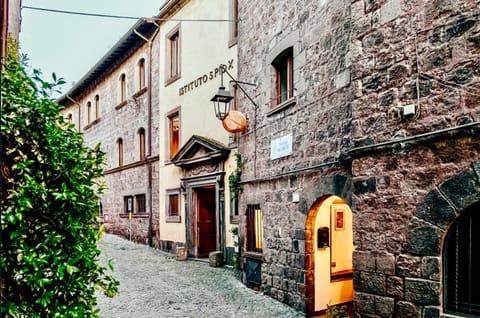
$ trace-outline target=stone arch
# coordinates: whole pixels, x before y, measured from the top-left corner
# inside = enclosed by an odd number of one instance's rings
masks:
[[[301,204],[300,210],[307,216],[304,232],[305,232],[305,310],[308,316],[314,314],[315,277],[314,272],[314,252],[313,239],[315,224],[317,213],[310,213],[310,211],[317,211],[324,202],[327,199],[333,195],[344,199],[350,207],[351,205],[352,185],[350,176],[339,173],[334,175],[325,176],[318,180],[310,187],[310,191],[307,195],[305,200]]]
[[[423,203],[417,210],[409,225],[409,234],[407,250],[411,254],[423,256],[439,256],[443,237],[450,224],[454,221],[461,211],[480,200],[480,161],[469,170],[452,177],[442,183],[433,189],[427,194]]]
[[[428,281],[406,277],[405,295],[411,303],[424,307],[423,311],[425,316],[432,314],[439,315],[443,285],[441,280],[442,254],[442,248],[445,237],[450,227],[461,213],[470,206],[480,201],[480,162],[477,162],[468,170],[451,177],[428,192],[423,203],[418,208],[408,226],[409,233],[406,248],[408,253],[422,258],[422,262],[429,262],[437,258],[440,262],[431,268],[429,272],[421,275],[429,277]],[[416,294],[415,290],[429,291]]]

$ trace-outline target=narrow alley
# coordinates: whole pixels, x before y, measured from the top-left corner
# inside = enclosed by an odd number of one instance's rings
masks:
[[[106,234],[98,244],[102,252],[101,261],[106,263],[108,259],[113,259],[114,270],[113,274],[120,283],[120,294],[111,299],[102,294],[97,297],[100,310],[100,317],[106,318],[195,317],[297,317],[305,316],[286,305],[271,298],[247,288],[235,277],[232,270],[225,268],[212,268],[206,263],[195,261],[177,261],[175,256],[143,245],[134,243],[117,236]]]

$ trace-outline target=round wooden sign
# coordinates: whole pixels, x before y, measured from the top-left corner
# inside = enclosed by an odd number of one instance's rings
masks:
[[[231,133],[236,133],[245,130],[247,122],[246,118],[244,114],[238,111],[234,110],[233,110],[229,112],[227,116],[222,122],[224,129]]]

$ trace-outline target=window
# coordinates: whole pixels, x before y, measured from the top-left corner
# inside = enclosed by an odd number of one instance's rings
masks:
[[[167,80],[167,85],[180,77],[180,30],[178,25],[176,28],[167,35],[167,68],[166,66],[167,72],[166,76]]]
[[[120,102],[124,102],[126,99],[126,75],[124,74],[122,74],[119,79],[119,83],[120,87],[119,88],[120,98]]]
[[[137,194],[139,195],[135,195],[135,213],[140,213],[138,214],[145,213],[146,213],[146,198],[145,194]]]
[[[117,141],[118,153],[118,165],[119,167],[123,166],[123,141],[120,137]]]
[[[290,48],[285,51],[281,54],[274,60],[272,64],[275,71],[275,88],[273,102],[273,106],[279,105],[284,102],[293,97],[293,50]]]
[[[480,214],[476,212],[480,211],[480,202],[471,206],[460,215],[450,228],[445,240],[443,255],[444,301],[445,311],[449,313],[474,316],[480,316],[480,295],[477,291],[477,287],[480,283],[480,256],[478,252],[480,249],[480,231],[476,230],[480,227]]]
[[[179,189],[175,189],[171,190],[167,190],[167,194],[166,205],[167,203],[166,212],[167,210],[166,220],[169,222],[180,222],[180,193]]]
[[[94,101],[95,103],[95,119],[98,119],[100,114],[99,113],[99,95],[95,95]]]
[[[263,252],[263,226],[262,211],[258,205],[249,205],[247,208],[247,251],[256,252]]]
[[[145,158],[145,130],[144,128],[140,128],[138,132],[139,144],[139,158],[140,160],[144,160]]]
[[[92,102],[88,101],[86,107],[87,117],[86,115],[87,119],[86,117],[87,121],[87,123],[88,125],[91,121],[91,103]]]
[[[73,119],[73,115],[70,113],[69,112],[67,119],[69,124],[72,124]]]
[[[125,196],[124,199],[124,213],[126,214],[135,212],[134,211],[134,203],[133,196]]]
[[[145,87],[145,61],[143,58],[139,60],[138,65],[138,77],[139,83],[138,81],[139,89],[139,90]]]
[[[232,20],[231,24],[230,25],[230,38],[229,45],[232,46],[237,43],[238,33],[238,0],[230,0],[230,20]]]
[[[176,112],[168,116],[169,138],[169,157],[170,159],[174,157],[175,156],[179,149],[180,131],[180,119],[179,112]]]

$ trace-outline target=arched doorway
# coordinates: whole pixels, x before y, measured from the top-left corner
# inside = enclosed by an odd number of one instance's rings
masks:
[[[317,200],[310,210],[306,222],[306,302],[307,312],[309,316],[325,312],[331,306],[351,303],[353,299],[353,275],[352,254],[354,249],[353,242],[352,212],[346,201],[339,197],[331,195],[323,197]]]

